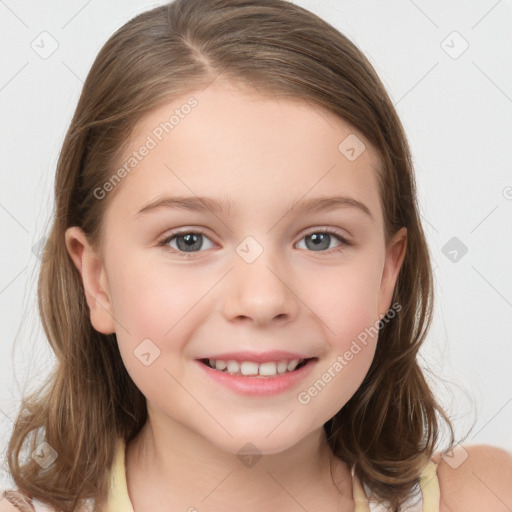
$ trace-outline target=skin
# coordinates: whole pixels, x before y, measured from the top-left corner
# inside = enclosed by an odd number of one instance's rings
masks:
[[[126,455],[127,488],[135,510],[167,511],[171,502],[176,510],[228,511],[243,507],[244,512],[267,510],[353,510],[352,485],[348,466],[337,457],[334,462],[336,489],[329,474],[329,450],[322,427],[354,394],[370,367],[377,340],[370,337],[359,353],[306,405],[297,401],[297,392],[306,390],[346,351],[361,332],[374,325],[390,308],[393,289],[405,254],[406,231],[403,227],[386,246],[376,171],[379,158],[363,136],[332,113],[298,100],[265,97],[217,80],[203,91],[193,93],[199,105],[123,179],[105,213],[103,247],[95,250],[78,227],[69,228],[65,235],[68,252],[82,275],[93,327],[101,333],[115,333],[126,369],[147,399],[149,420],[137,438],[128,445]],[[238,350],[291,350],[318,357],[318,363],[307,380],[291,390],[272,397],[246,397],[209,381],[194,360],[207,354]],[[180,211],[163,208],[137,217],[139,209],[162,195],[193,195],[230,199],[234,204],[230,213]],[[346,195],[367,205],[371,216],[352,206],[320,213],[299,214],[289,208],[298,200],[330,195]],[[185,101],[192,93],[153,111],[135,127],[127,154],[141,146],[153,129]],[[179,252],[176,238],[165,247],[156,244],[178,227],[188,233],[202,227],[207,235],[189,259]],[[367,147],[355,161],[349,161],[337,148],[349,134],[355,134]],[[147,367],[133,354],[138,345],[148,337],[160,349],[160,356]],[[264,251],[253,263],[247,263],[235,250],[247,236],[253,237]],[[352,244],[344,245],[334,236],[318,250],[307,236],[323,228],[335,229]],[[264,455],[252,468],[242,464],[236,454],[249,441]]]
[[[329,472],[329,449],[321,426],[352,396],[369,368],[377,340],[371,340],[309,404],[299,404],[296,394],[318,378],[350,346],[351,340],[389,309],[392,292],[405,251],[405,230],[401,230],[385,246],[381,210],[374,169],[377,163],[374,152],[361,135],[367,149],[352,163],[336,150],[341,140],[355,131],[337,117],[301,102],[245,94],[218,80],[204,91],[195,93],[200,105],[124,179],[104,217],[105,238],[101,250],[94,250],[79,227],[66,230],[66,247],[82,277],[93,327],[103,333],[115,332],[126,368],[147,399],[149,420],[139,435],[126,448],[126,472],[129,494],[135,511],[199,510],[203,511],[262,510],[307,511],[355,510],[349,469],[342,460],[334,458],[335,488]],[[204,381],[193,360],[213,349],[218,352],[240,348],[297,350],[319,357],[319,363],[305,385],[288,393],[262,399],[244,397]],[[502,449],[482,445],[465,447],[467,458],[455,468],[438,454],[434,456],[441,493],[440,512],[512,511],[512,456]],[[144,204],[162,194],[190,194],[191,189],[197,195],[232,198],[236,205],[234,214],[222,216],[164,210],[136,221],[133,216]],[[316,197],[335,193],[356,197],[370,208],[372,219],[351,208],[321,214],[296,216],[288,206],[305,195]],[[199,257],[187,259],[155,243],[161,236],[178,227],[207,228],[213,243],[205,241]],[[320,226],[340,228],[355,243],[341,251],[322,254],[305,245],[304,232]],[[183,103],[184,97],[150,114],[134,130],[131,150],[139,148],[152,129]],[[162,353],[150,366],[143,366],[132,351],[145,339],[150,337]],[[250,234],[264,250],[260,257],[248,265],[234,250]],[[235,454],[249,440],[263,456],[253,467],[244,466]],[[18,510],[5,499],[0,500],[0,512]]]

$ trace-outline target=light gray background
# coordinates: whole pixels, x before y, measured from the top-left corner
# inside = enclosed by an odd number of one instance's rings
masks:
[[[415,160],[421,210],[433,257],[437,297],[435,321],[421,354],[425,365],[431,369],[433,386],[456,424],[458,439],[475,422],[466,444],[491,444],[512,451],[512,260],[511,217],[512,201],[511,149],[512,137],[512,5],[510,1],[365,1],[299,1],[295,3],[315,12],[343,32],[364,51],[383,80],[405,126]],[[0,445],[4,453],[21,394],[38,386],[53,364],[36,309],[37,244],[47,232],[53,205],[53,181],[58,154],[87,72],[101,46],[113,32],[133,16],[157,4],[138,0],[101,2],[97,0],[47,1],[0,0],[0,145],[2,180],[0,190],[1,261],[0,274],[1,353],[0,364]],[[0,487],[9,485],[5,469],[0,474]],[[43,55],[57,43],[59,47],[50,55]],[[461,243],[468,249],[463,256]]]

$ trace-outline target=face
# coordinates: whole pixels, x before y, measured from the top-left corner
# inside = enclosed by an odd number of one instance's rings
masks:
[[[405,252],[405,231],[401,229],[386,247],[377,178],[378,157],[364,137],[332,113],[301,101],[258,96],[217,80],[202,92],[194,92],[150,113],[134,129],[126,160],[137,150],[141,158],[117,186],[104,218],[102,252],[94,252],[78,228],[70,228],[66,235],[67,247],[83,277],[93,326],[102,333],[115,332],[124,364],[136,385],[147,398],[150,420],[161,425],[177,425],[234,454],[248,441],[264,453],[276,453],[293,446],[339,411],[359,387],[371,364],[377,342],[375,326],[390,307],[393,288]],[[272,378],[241,376],[235,379],[205,366],[199,359],[241,351],[253,353],[240,358],[250,362],[260,356],[270,364],[300,356],[312,359],[304,368]],[[208,198],[204,208],[163,205],[145,208],[157,201],[187,196]],[[168,134],[160,128],[180,108],[179,120]],[[323,209],[312,208],[316,199],[344,198]],[[192,95],[197,103],[191,108],[181,108]],[[263,354],[281,350],[288,354]]]

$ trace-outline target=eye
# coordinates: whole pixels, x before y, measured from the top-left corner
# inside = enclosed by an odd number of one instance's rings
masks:
[[[177,247],[170,247],[175,251],[185,253],[185,257],[190,255],[186,253],[195,253],[203,244],[203,239],[209,240],[204,231],[198,230],[196,231],[186,231],[174,232],[158,243],[158,246],[170,246],[168,245],[176,240]]]
[[[323,229],[318,229],[307,234],[300,240],[306,240],[306,247],[313,250],[313,252],[328,252],[323,249],[328,249],[333,239],[337,239],[340,243],[335,247],[334,251],[341,251],[347,246],[352,245],[347,239],[335,230]],[[309,239],[310,243],[307,243]]]
[[[158,246],[166,247],[187,257],[191,257],[203,247],[204,240],[211,241],[203,230],[190,231],[179,231],[173,232],[162,240],[158,242]],[[333,240],[338,240],[339,244],[334,249],[334,251],[341,251],[347,246],[353,245],[347,239],[335,230],[325,229],[318,229],[303,236],[301,240],[306,240],[306,249],[312,249],[313,252],[327,252]],[[173,242],[176,242],[176,246],[172,247]],[[307,243],[308,239],[311,243]],[[207,249],[212,247],[205,247]]]

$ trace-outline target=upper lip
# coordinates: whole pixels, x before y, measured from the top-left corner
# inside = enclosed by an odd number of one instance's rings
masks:
[[[260,363],[271,361],[275,361],[299,359],[308,359],[312,357],[307,355],[299,354],[286,351],[277,351],[259,352],[259,353],[248,351],[238,351],[236,352],[232,352],[214,355],[205,356],[198,359],[228,360],[249,361]]]

